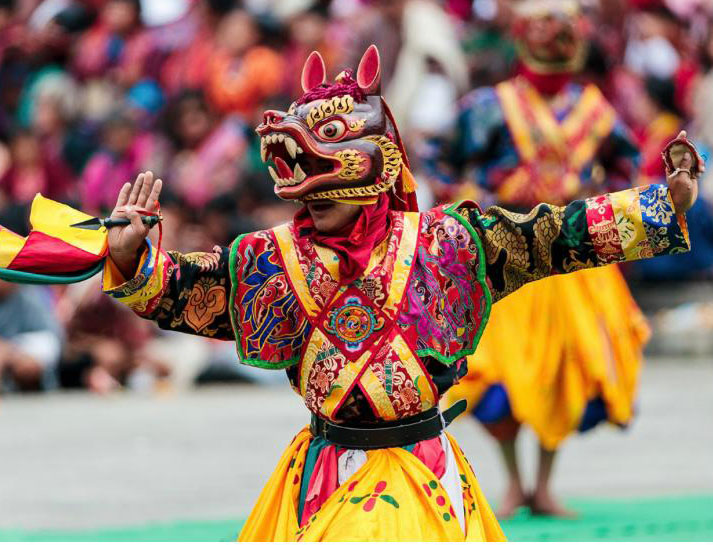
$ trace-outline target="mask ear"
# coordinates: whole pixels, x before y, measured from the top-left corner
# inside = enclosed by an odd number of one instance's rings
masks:
[[[376,46],[372,44],[367,49],[361,59],[358,67],[356,77],[358,85],[363,92],[369,95],[375,95],[380,94],[380,81],[381,77],[380,66],[380,58],[378,50]]]
[[[324,61],[319,52],[313,51],[307,59],[303,67],[301,78],[301,83],[303,90],[305,93],[318,86],[326,82],[326,69]]]

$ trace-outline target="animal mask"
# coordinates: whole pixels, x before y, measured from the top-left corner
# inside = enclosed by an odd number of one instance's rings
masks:
[[[542,74],[571,73],[578,72],[584,63],[586,52],[586,22],[580,11],[577,0],[520,0],[515,6],[516,18],[512,29],[518,54],[522,62],[535,72]]]
[[[261,139],[261,155],[275,183],[275,193],[282,199],[303,201],[327,199],[355,204],[369,204],[376,201],[380,193],[393,190],[403,203],[392,207],[398,209],[415,209],[415,198],[407,199],[403,194],[413,192],[414,184],[406,165],[404,152],[395,124],[387,107],[380,95],[380,62],[378,50],[372,45],[365,52],[359,64],[355,78],[348,72],[341,72],[332,84],[327,84],[324,61],[318,52],[312,52],[305,63],[301,80],[304,94],[290,106],[287,112],[271,110],[265,112],[263,121],[256,129]]]

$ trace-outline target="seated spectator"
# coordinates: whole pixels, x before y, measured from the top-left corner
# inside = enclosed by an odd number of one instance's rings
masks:
[[[0,390],[10,390],[33,391],[52,387],[56,382],[56,369],[61,352],[62,340],[61,328],[52,311],[47,289],[33,286],[26,286],[0,281]]]
[[[152,80],[145,79],[130,88],[125,96],[126,115],[130,118],[137,130],[134,146],[140,151],[140,170],[151,170],[158,173],[166,172],[170,151],[170,144],[163,134],[156,127],[164,106],[165,98],[161,88]]]
[[[76,81],[66,72],[55,67],[50,67],[39,72],[22,94],[18,116],[21,125],[32,129],[40,139],[44,159],[58,169],[72,177],[71,186],[75,185],[75,176],[79,175],[84,165],[96,146],[91,134],[84,130],[77,121],[80,101],[80,88]],[[67,194],[58,198],[64,199],[74,195]],[[73,187],[68,187],[69,193]]]
[[[72,173],[59,156],[44,152],[40,138],[34,133],[28,130],[20,130],[15,133],[10,142],[10,166],[0,178],[0,191],[4,199],[16,205],[23,206],[30,203],[38,191],[49,198],[61,199],[66,197],[73,183]]]
[[[638,111],[641,117],[640,121],[644,129],[640,134],[640,145],[642,160],[639,185],[646,185],[652,183],[660,183],[665,176],[665,169],[660,150],[664,147],[666,143],[674,138],[683,127],[684,122],[674,101],[675,89],[673,81],[669,79],[663,79],[648,75],[644,82],[645,93],[639,98]]]
[[[135,123],[125,110],[114,114],[104,123],[101,140],[101,149],[94,154],[86,166],[82,175],[80,189],[82,204],[85,210],[94,213],[111,211],[115,202],[115,196],[125,182],[133,177],[134,173],[149,165],[147,158],[153,150],[152,146],[146,146],[146,140],[139,132]]]
[[[79,39],[74,58],[74,68],[77,74],[85,78],[104,77],[108,71],[114,81],[124,86],[128,86],[138,81],[144,74],[146,59],[150,51],[151,43],[150,36],[144,30],[140,22],[140,14],[141,4],[139,0],[107,0],[101,8],[97,23]]]
[[[68,333],[66,348],[59,369],[59,379],[61,386],[68,388],[86,388],[95,393],[105,394],[126,386],[142,389],[153,386],[156,379],[168,377],[171,368],[152,354],[144,350],[147,342],[153,338],[155,331],[153,324],[135,319],[126,309],[103,296],[94,281],[88,285],[79,287],[81,291],[78,298],[62,305],[70,311],[66,325]],[[67,293],[65,297],[72,299],[72,293]]]
[[[241,165],[246,146],[245,125],[234,117],[226,117],[222,122],[217,120],[200,92],[187,91],[177,98],[167,113],[170,134],[173,138],[177,151],[167,172],[167,188],[178,195],[189,206],[199,208],[205,205],[215,197],[232,191],[238,184]]]
[[[193,23],[194,27],[191,34],[184,44],[170,53],[161,68],[160,79],[162,85],[169,96],[176,96],[184,89],[194,89],[205,88],[210,61],[215,49],[215,31],[223,15],[232,8],[233,2],[210,0],[196,3],[187,17]]]
[[[239,114],[246,120],[252,120],[256,110],[270,96],[278,94],[282,89],[285,66],[279,53],[260,43],[260,31],[253,17],[243,10],[234,10],[223,18],[218,28],[216,37],[217,47],[210,64],[207,85],[208,97],[218,111]]]

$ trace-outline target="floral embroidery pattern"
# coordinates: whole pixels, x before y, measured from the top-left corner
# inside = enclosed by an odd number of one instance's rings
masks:
[[[395,508],[399,509],[399,504],[393,496],[387,494],[383,494],[383,492],[387,487],[387,481],[379,481],[375,486],[373,493],[367,494],[362,496],[354,497],[349,500],[352,504],[358,504],[366,499],[366,501],[363,505],[363,509],[365,512],[369,512],[373,510],[376,504],[376,500],[379,499],[391,505]]]
[[[235,303],[236,323],[239,329],[236,340],[240,345],[245,360],[257,360],[279,365],[286,361],[296,363],[301,347],[310,330],[310,325],[299,307],[296,296],[289,287],[283,268],[279,266],[274,243],[263,231],[243,238],[238,249],[236,268],[240,271]]]
[[[485,264],[479,261],[477,243],[462,222],[444,212],[445,208],[441,207],[424,214],[421,223],[421,243],[418,248],[409,287],[399,320],[402,329],[412,328],[414,334],[410,339],[419,354],[426,352],[449,364],[456,359],[456,354],[473,349],[487,306],[487,296],[479,280],[478,272]]]
[[[213,322],[215,318],[225,312],[227,299],[225,286],[218,284],[217,280],[210,278],[202,278],[195,283],[189,295],[185,313],[185,320],[196,332],[200,332],[206,327]]]
[[[339,386],[334,384],[340,370],[346,365],[347,359],[343,353],[326,338],[322,346],[317,348],[318,352],[315,359],[315,363],[307,378],[307,382],[304,394],[304,401],[306,405],[311,411],[318,412],[324,401],[332,392],[335,387]]]

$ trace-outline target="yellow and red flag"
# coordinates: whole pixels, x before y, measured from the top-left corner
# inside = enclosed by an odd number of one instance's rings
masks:
[[[45,198],[37,193],[32,203],[30,217],[31,232],[26,238],[0,226],[0,278],[18,282],[38,282],[45,283],[77,281],[90,276],[101,269],[101,265],[108,252],[106,229],[90,230],[72,227],[72,225],[92,218],[91,216],[60,203]]]

